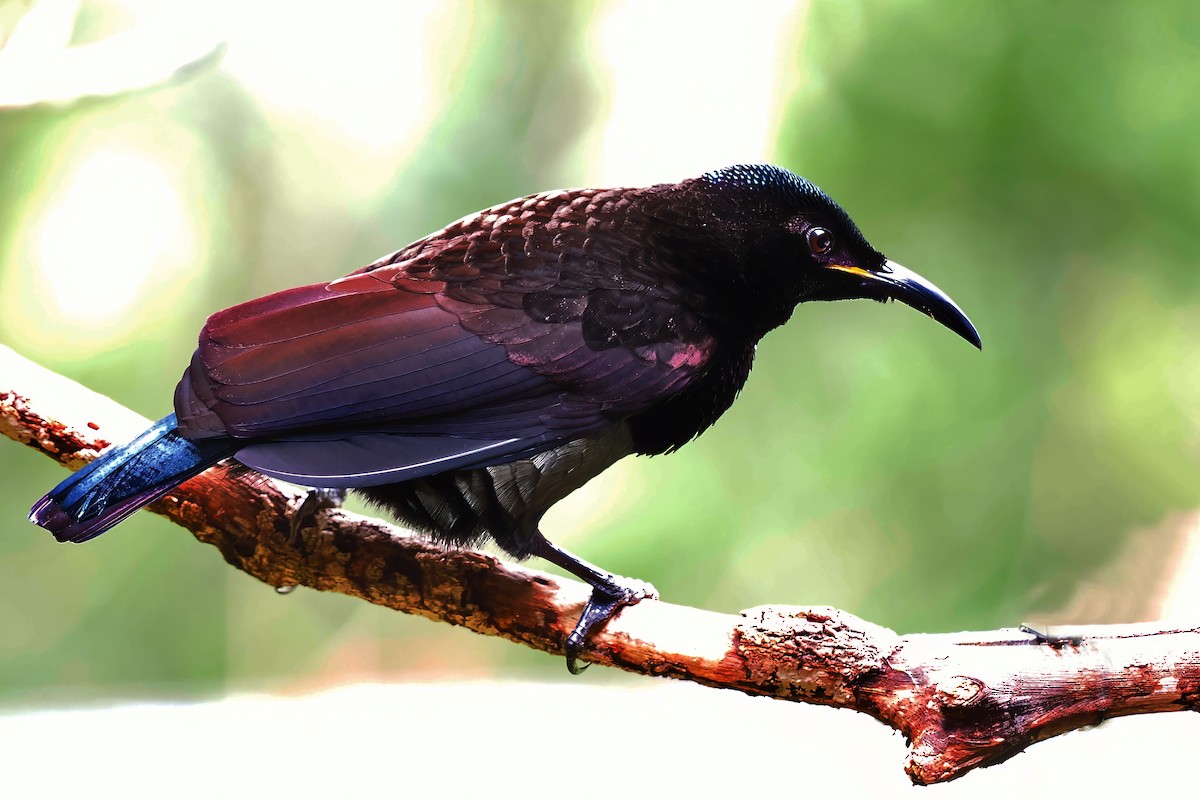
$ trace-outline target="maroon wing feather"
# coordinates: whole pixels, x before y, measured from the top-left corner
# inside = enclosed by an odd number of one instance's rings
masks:
[[[335,281],[285,291],[214,314],[202,331],[198,350],[176,393],[180,431],[189,437],[230,436],[247,442],[237,458],[260,471],[314,485],[369,485],[504,461],[594,433],[677,392],[705,367],[713,345],[685,304],[636,278],[636,265],[607,262],[587,245],[596,228],[575,221],[581,200],[596,201],[594,192],[531,197],[466,219],[372,267]]]

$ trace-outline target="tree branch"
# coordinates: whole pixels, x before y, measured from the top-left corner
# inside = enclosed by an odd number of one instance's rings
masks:
[[[1200,709],[1200,630],[1148,625],[1086,627],[1051,643],[1019,631],[902,636],[832,608],[761,607],[733,616],[650,600],[626,609],[592,639],[588,660],[645,674],[669,676],[758,695],[850,708],[863,712],[902,732],[912,745],[906,770],[916,784],[951,780],[976,767],[998,763],[1041,740],[1118,715]],[[273,586],[303,585],[342,593],[558,654],[588,595],[588,587],[470,551],[445,549],[382,522],[340,510],[322,512],[296,547],[288,542],[288,513],[303,495],[293,487],[262,477],[237,476],[221,465],[192,480],[152,507],[216,548],[229,564]],[[111,401],[0,347],[0,431],[77,469],[101,447],[141,432],[148,422]]]

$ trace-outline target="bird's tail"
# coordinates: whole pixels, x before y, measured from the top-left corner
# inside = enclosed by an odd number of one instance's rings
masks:
[[[52,532],[59,542],[82,542],[94,538],[118,523],[143,506],[163,496],[174,487],[234,453],[227,440],[193,442],[176,431],[176,418],[173,414],[161,420],[128,444],[113,447],[63,481],[35,504],[30,513],[30,520]]]

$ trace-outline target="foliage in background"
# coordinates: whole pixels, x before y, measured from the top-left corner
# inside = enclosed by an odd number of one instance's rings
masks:
[[[1154,612],[1147,589],[1168,577],[1180,530],[1166,522],[1200,502],[1200,361],[1194,235],[1200,224],[1199,12],[1186,2],[1136,8],[1082,4],[818,3],[787,18],[775,74],[750,76],[772,84],[776,142],[765,156],[814,180],[846,206],[877,248],[942,285],[970,313],[985,339],[982,355],[909,309],[865,303],[807,306],[764,343],[754,375],[735,409],[704,438],[668,459],[630,459],[547,525],[563,543],[608,568],[653,581],[667,599],[730,611],[766,602],[831,604],[903,631],[1006,626],[1065,605],[1099,575],[1135,598],[1125,608],[1092,604],[1081,615],[1095,622]],[[334,18],[290,17],[279,64],[251,64],[256,38],[229,41],[228,65],[160,90],[0,114],[0,340],[154,418],[162,414],[208,312],[272,290],[340,275],[480,207],[553,186],[595,183],[616,54],[597,45],[624,7],[495,2],[428,14],[417,31],[353,5]],[[16,704],[66,698],[308,686],[347,679],[474,675],[520,667],[551,679],[562,674],[560,661],[352,601],[303,591],[281,599],[159,519],[140,514],[88,547],[60,547],[23,520],[30,502],[64,476],[49,461],[11,445],[0,449],[0,700]],[[648,125],[639,142],[668,164],[675,149],[704,146],[707,125],[737,128],[735,90],[688,86],[674,71],[669,81],[645,74],[643,92],[697,92],[698,120],[685,134]],[[66,226],[81,163],[93,152],[125,154],[110,174],[108,228]],[[754,6],[683,42],[661,28],[664,52],[737,68],[738,49],[721,41]],[[141,157],[162,171],[182,199],[178,218],[164,216],[152,179],[135,184]],[[105,34],[105,4],[86,4],[77,38]],[[1137,548],[1162,551],[1139,576],[1111,572]],[[122,248],[156,257],[151,274],[122,273]],[[321,114],[321,103],[354,106],[360,129]],[[401,93],[419,54],[424,95]],[[371,124],[407,126],[408,137],[380,138]],[[67,307],[46,293],[55,287],[82,289]],[[316,81],[284,94],[290,69]],[[43,276],[34,266],[53,262],[73,271]],[[358,37],[361,52],[326,45]],[[145,251],[169,233],[166,251]]]

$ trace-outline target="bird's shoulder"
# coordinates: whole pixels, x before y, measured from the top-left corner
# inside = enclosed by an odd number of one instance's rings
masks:
[[[527,323],[575,326],[590,349],[600,351],[615,347],[634,348],[645,358],[695,366],[704,360],[714,338],[696,296],[684,282],[664,279],[678,270],[664,262],[672,252],[665,242],[674,233],[669,205],[652,186],[648,189],[570,189],[535,194],[476,212],[360,270],[405,291],[435,294],[441,306],[456,311],[466,327],[497,342],[511,343],[504,332]]]
[[[565,276],[593,284],[638,278],[635,266],[652,238],[656,213],[664,203],[651,189],[562,189],[525,196],[469,214],[435,232],[361,269],[363,273],[396,266],[411,278],[465,285],[485,277],[505,282],[495,289],[519,293],[561,282]]]

